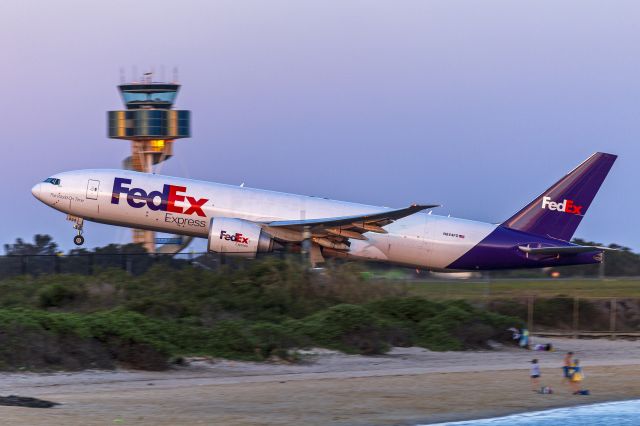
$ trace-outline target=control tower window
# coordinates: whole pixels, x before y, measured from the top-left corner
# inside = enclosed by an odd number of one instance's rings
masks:
[[[168,104],[173,104],[177,93],[176,91],[165,91],[161,92],[123,92],[122,95],[126,104],[147,104],[151,103]]]

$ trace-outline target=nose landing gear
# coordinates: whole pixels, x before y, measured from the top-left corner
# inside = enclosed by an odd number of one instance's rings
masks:
[[[82,236],[83,230],[83,222],[84,222],[83,218],[78,217],[70,215],[69,216],[68,214],[67,219],[74,222],[73,228],[77,230],[77,234],[73,239],[74,244],[78,246],[83,245],[84,243],[84,237]]]

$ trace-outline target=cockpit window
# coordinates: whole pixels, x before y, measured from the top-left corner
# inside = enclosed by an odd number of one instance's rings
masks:
[[[60,185],[60,179],[56,178],[48,178],[44,180],[44,182],[49,183],[56,185]]]

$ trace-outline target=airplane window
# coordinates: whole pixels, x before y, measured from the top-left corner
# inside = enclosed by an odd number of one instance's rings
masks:
[[[48,178],[43,181],[46,183],[50,183],[55,185],[59,185],[60,183],[60,179],[56,178]]]

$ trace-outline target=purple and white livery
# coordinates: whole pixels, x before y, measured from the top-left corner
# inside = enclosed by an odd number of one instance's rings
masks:
[[[60,173],[34,186],[31,192],[42,202],[68,215],[78,232],[75,242],[82,244],[83,220],[208,239],[208,249],[213,252],[249,257],[276,249],[284,243],[296,246],[308,241],[312,263],[320,263],[328,256],[378,261],[438,271],[456,271],[528,268],[599,263],[606,248],[572,244],[571,238],[616,159],[613,154],[595,153],[585,161],[506,221],[498,225],[423,213],[438,205],[414,205],[400,210],[200,181],[120,170],[85,170]]]

